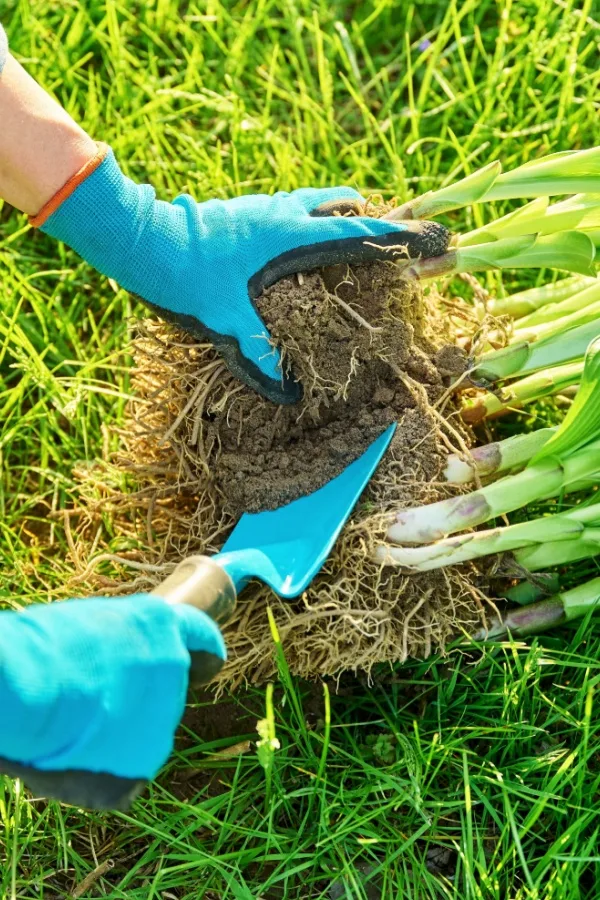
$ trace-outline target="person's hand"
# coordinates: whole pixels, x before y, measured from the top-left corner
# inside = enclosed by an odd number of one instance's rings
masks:
[[[246,383],[275,402],[295,402],[301,395],[301,386],[282,373],[279,356],[253,303],[263,289],[285,275],[339,262],[360,263],[379,258],[395,259],[438,256],[446,250],[449,233],[440,224],[428,222],[397,223],[354,215],[362,210],[362,197],[352,188],[302,189],[293,192],[239,197],[228,201],[212,200],[200,204],[186,194],[169,203],[157,201],[150,185],[138,185],[123,175],[111,150],[100,144],[97,157],[56,195],[32,221],[44,231],[66,242],[92,265],[147,302],[160,315],[201,337],[207,337],[221,353],[231,370]]]
[[[126,808],[147,782],[154,777],[173,749],[174,733],[184,709],[192,655],[195,674],[208,682],[222,667],[226,654],[219,627],[204,613],[188,605],[173,606],[156,596],[136,595],[132,597],[77,600],[31,606],[21,612],[0,612],[0,773],[22,778],[29,788],[39,795],[90,808]]]

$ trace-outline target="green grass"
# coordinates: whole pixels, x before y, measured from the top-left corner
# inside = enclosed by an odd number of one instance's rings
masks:
[[[253,750],[224,762],[205,761],[216,750],[254,736],[255,719],[265,712],[265,695],[257,689],[227,701],[239,719],[211,738],[202,708],[191,710],[176,754],[159,780],[128,815],[102,816],[35,801],[9,781],[0,779],[0,898],[46,899],[73,896],[131,900],[368,897],[365,870],[379,892],[370,896],[512,900],[597,898],[600,747],[596,695],[600,673],[600,631],[590,622],[546,638],[489,649],[482,655],[454,649],[446,659],[384,671],[371,689],[362,681],[345,681],[340,697],[332,693],[330,714],[315,692],[283,675],[274,692],[272,713],[281,745],[265,772]],[[15,54],[95,137],[109,142],[131,177],[151,181],[165,199],[186,190],[202,198],[341,183],[404,199],[413,192],[443,185],[498,157],[509,168],[539,154],[598,143],[600,21],[592,0],[486,0],[402,2],[395,0],[253,0],[206,3],[6,0],[0,8]],[[74,498],[73,465],[117,446],[116,430],[129,394],[128,368],[120,352],[137,306],[69,252],[24,227],[24,218],[0,209],[0,600],[7,607],[63,595],[69,548],[51,516]],[[449,219],[467,229],[484,224],[478,211]],[[545,275],[521,272],[506,286],[528,286]],[[216,769],[211,786],[203,773],[189,777],[193,768]],[[540,425],[553,417],[547,404],[537,412]],[[489,275],[488,286],[502,291],[499,276]]]

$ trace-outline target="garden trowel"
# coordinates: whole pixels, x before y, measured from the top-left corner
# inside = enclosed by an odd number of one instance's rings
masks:
[[[283,598],[295,598],[305,589],[324,564],[341,530],[390,443],[396,427],[395,423],[370,445],[365,452],[340,474],[315,492],[291,502],[275,510],[243,515],[220,552],[212,557],[192,556],[181,562],[163,583],[157,586],[152,593],[172,603],[188,603],[204,611],[219,623],[225,622],[233,612],[238,594],[253,578],[261,579]]]

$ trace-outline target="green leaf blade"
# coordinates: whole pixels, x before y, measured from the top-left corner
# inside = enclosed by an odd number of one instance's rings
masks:
[[[589,346],[585,358],[581,384],[574,400],[558,430],[533,458],[531,464],[553,456],[563,458],[600,436],[600,338],[596,338]]]

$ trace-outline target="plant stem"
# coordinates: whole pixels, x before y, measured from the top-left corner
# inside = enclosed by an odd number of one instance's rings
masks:
[[[519,330],[542,324],[563,318],[600,300],[600,280],[594,279],[591,285],[585,286],[559,301],[550,302],[523,318],[518,323]],[[587,281],[591,279],[581,279]]]
[[[494,476],[523,466],[539,451],[555,432],[556,428],[549,427],[513,436],[502,441],[490,443],[470,450],[470,460],[465,460],[456,454],[449,454],[444,474],[446,481],[455,484],[465,484],[473,482],[476,474],[482,477]]]
[[[600,527],[600,504],[585,507],[578,507],[573,510],[512,525],[452,537],[421,547],[394,547],[383,545],[377,549],[376,558],[389,564],[402,566],[413,571],[428,571],[495,554],[503,553],[526,547],[540,548],[549,543],[575,542],[585,538],[586,523]]]
[[[559,591],[560,579],[556,573],[540,573],[531,580],[523,581],[512,587],[506,590],[503,594],[505,598],[521,606],[530,604],[545,597],[551,596]]]
[[[595,320],[600,320],[600,298],[593,302],[587,302],[578,308],[570,312],[553,319],[531,326],[522,325],[513,333],[512,338],[515,342],[528,341],[536,341]]]
[[[420,280],[425,280],[438,277],[459,271],[457,267],[457,251],[451,250],[446,253],[437,257],[425,258],[411,261],[410,265],[405,266],[402,271],[406,278],[414,278]]]
[[[600,190],[600,147],[594,147],[586,150],[555,153],[527,163],[509,172],[501,173],[501,163],[495,161],[467,176],[460,181],[436,191],[429,191],[388,214],[388,218],[400,219],[427,218],[475,203],[497,200],[534,198],[568,194],[597,194]],[[593,199],[581,200],[579,196],[565,203],[559,214],[566,209],[571,211],[581,205],[593,204]]]
[[[426,219],[468,205],[481,199],[493,184],[502,170],[500,161],[495,161],[467,176],[459,182],[440,189],[436,191],[429,191],[418,197],[387,213],[384,218],[394,220]]]
[[[600,335],[600,320],[595,320],[534,342],[518,342],[496,351],[489,352],[481,356],[471,374],[472,380],[490,384],[503,379],[526,375],[536,371],[583,358],[591,341]]]
[[[508,315],[517,318],[531,314],[549,304],[557,304],[579,292],[584,288],[597,283],[595,278],[584,276],[576,275],[539,287],[529,289],[504,298],[493,299],[488,303],[487,311],[494,316]]]
[[[519,565],[532,572],[588,559],[600,554],[600,527],[591,527],[586,527],[580,538],[572,541],[549,542],[535,547],[528,547],[517,550],[514,554],[514,558]]]
[[[387,533],[387,539],[395,543],[413,543],[420,544],[438,540],[448,535],[474,527],[538,500],[549,498],[568,491],[576,484],[600,477],[600,440],[595,440],[563,460],[553,457],[531,464],[520,473],[506,477],[466,495],[452,498],[428,505],[400,511]]]
[[[559,366],[541,371],[503,387],[499,393],[488,393],[465,403],[461,412],[462,420],[474,426],[487,418],[494,418],[520,408],[527,404],[558,393],[567,387],[580,382],[584,367],[584,359],[575,363]]]
[[[452,249],[437,257],[417,259],[405,265],[403,270],[406,277],[424,280],[453,272],[462,273],[502,269],[551,267],[586,275],[594,275],[595,246],[586,234],[571,231],[543,236],[531,234]]]
[[[522,636],[534,634],[584,616],[590,611],[594,611],[600,602],[600,577],[570,590],[558,594],[541,602],[508,611],[502,618],[491,623],[489,628],[480,630],[473,636],[475,640],[485,640],[505,637],[509,635]]]
[[[577,202],[563,202],[549,205],[549,197],[541,196],[504,216],[466,234],[458,235],[455,239],[456,244],[460,247],[532,233],[545,235],[572,230],[587,230],[593,228],[598,220],[600,211],[600,194],[582,194]]]

